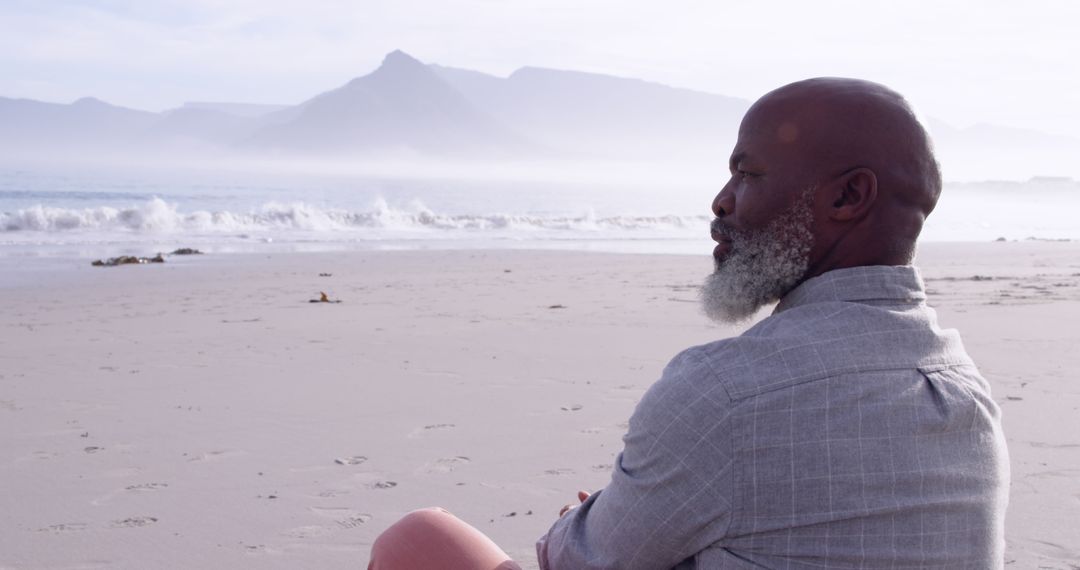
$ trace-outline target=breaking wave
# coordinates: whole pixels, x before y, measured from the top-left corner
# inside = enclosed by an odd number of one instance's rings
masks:
[[[319,232],[366,231],[402,231],[406,232],[456,230],[472,233],[492,231],[561,231],[615,233],[632,232],[667,233],[690,229],[697,235],[707,227],[709,217],[668,215],[648,216],[623,215],[600,217],[589,211],[579,215],[453,214],[436,213],[417,201],[403,208],[390,207],[384,200],[377,200],[370,209],[362,211],[318,207],[301,202],[285,203],[271,202],[247,212],[217,211],[180,212],[177,205],[156,197],[134,206],[121,208],[103,206],[84,208],[58,208],[39,205],[10,212],[0,212],[0,232],[64,233],[95,232],[135,234],[233,234],[239,232],[287,233],[291,231]]]

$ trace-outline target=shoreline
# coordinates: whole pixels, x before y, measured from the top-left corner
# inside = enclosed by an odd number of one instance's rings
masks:
[[[652,257],[707,257],[712,248],[707,240],[647,240],[622,240],[508,241],[412,240],[405,242],[324,243],[316,244],[254,244],[249,248],[223,247],[219,245],[202,246],[178,242],[163,248],[121,245],[67,246],[48,246],[45,252],[22,246],[0,245],[0,290],[32,284],[47,284],[57,279],[66,282],[76,273],[83,276],[93,261],[126,255],[148,257],[162,253],[167,261],[158,267],[193,267],[231,262],[246,264],[269,258],[289,258],[293,259],[335,257],[342,259],[365,255],[422,254],[549,254]],[[923,260],[929,260],[932,267],[944,255],[954,255],[957,250],[971,250],[981,256],[991,256],[995,253],[1041,255],[1047,258],[1039,263],[1069,263],[1073,249],[1080,250],[1080,240],[1029,238],[1024,240],[982,241],[920,242],[914,265],[919,266]],[[204,255],[170,255],[170,251],[183,247],[199,248]],[[670,248],[660,252],[642,243],[663,244]],[[95,271],[133,269],[129,267],[97,267]],[[993,257],[987,257],[983,266],[993,265]]]

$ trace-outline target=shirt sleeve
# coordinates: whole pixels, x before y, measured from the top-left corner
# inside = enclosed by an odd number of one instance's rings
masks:
[[[732,498],[732,444],[728,421],[732,401],[706,364],[694,356],[692,349],[675,358],[641,400],[631,418],[623,449],[616,460],[609,485],[558,520],[536,546],[541,570],[585,569],[647,569],[674,568],[724,537],[730,522]]]

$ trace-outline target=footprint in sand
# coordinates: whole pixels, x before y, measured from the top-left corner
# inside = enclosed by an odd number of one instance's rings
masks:
[[[570,404],[561,407],[560,409],[563,411],[578,411],[583,409],[583,405],[579,404]]]
[[[1075,560],[1080,559],[1080,552],[1075,551],[1067,546],[1043,540],[1032,539],[1028,542],[1032,543],[1031,550],[1048,558],[1055,558],[1061,560]],[[1077,566],[1070,565],[1069,568],[1077,568]],[[1048,566],[1040,566],[1040,568],[1051,568]]]
[[[326,527],[310,525],[297,527],[284,531],[282,534],[286,537],[304,539],[313,538],[323,536],[330,533],[331,529]]]
[[[320,498],[332,498],[344,495],[350,494],[350,491],[346,489],[327,489],[317,493],[316,496]]]
[[[309,509],[315,514],[329,518],[332,518],[339,527],[348,529],[355,528],[371,520],[372,515],[365,513],[361,513],[347,507],[313,507]]]
[[[132,517],[120,520],[112,521],[111,526],[115,528],[128,528],[143,527],[151,525],[158,521],[157,517],[141,516],[139,517]]]
[[[51,525],[36,530],[39,532],[48,532],[60,534],[60,533],[79,532],[87,529],[88,525],[85,523],[63,523]]]
[[[166,488],[169,486],[168,483],[144,483],[142,484],[130,485],[124,488],[127,491],[152,491]]]
[[[368,458],[365,456],[352,456],[350,457],[345,457],[335,458],[334,462],[340,465],[358,465],[366,462]]]
[[[1053,444],[1049,443],[1041,442],[1030,442],[1031,446],[1036,448],[1059,449],[1076,448],[1080,447],[1080,444],[1072,443]]]
[[[355,528],[369,521],[372,517],[369,515],[361,515],[344,518],[335,522],[341,527],[347,529]]]
[[[610,472],[613,468],[613,464],[597,464],[592,466],[592,470],[598,472]]]
[[[574,469],[566,468],[555,468],[543,471],[547,475],[560,476],[567,475],[571,475],[575,473]]]
[[[470,462],[470,458],[463,456],[458,456],[447,458],[441,458],[425,465],[423,471],[429,474],[440,474],[453,472],[456,468],[461,466]]]
[[[131,492],[143,492],[160,490],[168,487],[168,483],[144,483],[142,484],[128,485],[121,490],[117,489],[90,501],[90,505],[98,506],[102,505],[110,501],[124,491]]]
[[[448,430],[456,428],[456,425],[452,423],[436,423],[427,425],[414,429],[409,435],[410,438],[420,437],[432,432],[439,431]]]
[[[378,481],[366,485],[367,488],[376,490],[389,489],[396,487],[398,483],[394,481]]]
[[[1028,479],[1059,478],[1066,478],[1071,479],[1076,477],[1080,472],[1078,469],[1063,469],[1059,470],[1049,470],[1030,473],[1022,476],[1022,479]]]
[[[239,454],[239,452],[227,450],[216,450],[193,455],[187,460],[190,462],[211,461]]]

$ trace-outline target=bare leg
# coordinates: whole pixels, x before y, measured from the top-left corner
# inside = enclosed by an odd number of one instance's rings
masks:
[[[373,544],[368,570],[521,570],[519,566],[486,535],[441,508],[429,508],[411,512],[382,533]]]

